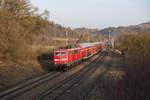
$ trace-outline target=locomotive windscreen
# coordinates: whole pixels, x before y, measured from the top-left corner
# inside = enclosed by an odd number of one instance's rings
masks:
[[[66,55],[66,51],[56,51],[55,54],[55,56],[65,56]]]

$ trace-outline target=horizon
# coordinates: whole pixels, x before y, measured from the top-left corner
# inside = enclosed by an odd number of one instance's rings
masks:
[[[123,26],[123,27],[132,25],[136,25],[150,21],[150,1],[146,0],[138,1],[140,0],[131,0],[133,1],[128,0],[124,1],[120,0],[92,0],[94,1],[88,0],[84,1],[86,0],[78,1],[80,0],[72,1],[66,0],[60,1],[56,0],[51,1],[45,0],[46,1],[40,0],[31,0],[31,4],[36,7],[38,7],[40,12],[44,11],[45,10],[49,10],[50,12],[50,21],[52,21],[57,24],[59,24],[65,27],[71,27],[72,29],[84,27],[87,28],[102,29],[110,27],[118,27]]]

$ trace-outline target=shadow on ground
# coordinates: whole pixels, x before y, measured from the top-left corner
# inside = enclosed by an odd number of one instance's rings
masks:
[[[48,71],[54,71],[55,69],[54,65],[53,64],[53,53],[44,53],[40,55],[37,57],[38,62],[39,62],[43,69],[43,70]]]

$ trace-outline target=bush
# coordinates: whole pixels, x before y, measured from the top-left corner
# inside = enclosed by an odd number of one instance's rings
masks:
[[[21,49],[24,49],[24,42],[22,38],[20,33],[21,29],[18,23],[17,24],[13,16],[14,15],[9,14],[11,13],[1,12],[3,11],[0,12],[2,16],[0,16],[0,55],[5,57],[5,59],[17,59],[20,55]]]
[[[138,34],[134,34],[122,35],[120,41],[122,49],[123,48],[129,48],[128,53],[129,54],[136,56],[136,58],[141,58],[141,56],[144,57],[150,57],[150,51],[149,53],[150,49],[150,45],[149,47],[150,41],[149,42],[150,38],[150,34],[144,33],[146,32],[142,32]]]

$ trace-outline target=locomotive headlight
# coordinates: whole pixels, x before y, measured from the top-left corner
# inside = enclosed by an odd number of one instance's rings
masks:
[[[59,59],[54,59],[54,61],[59,61]]]
[[[67,61],[67,59],[60,59],[63,61]]]

